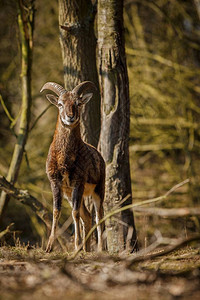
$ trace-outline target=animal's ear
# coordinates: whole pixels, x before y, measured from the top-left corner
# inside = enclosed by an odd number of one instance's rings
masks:
[[[81,104],[87,104],[85,103],[89,102],[93,95],[93,93],[87,93],[83,95],[80,100]]]
[[[46,97],[53,105],[57,106],[58,98],[57,96],[51,94],[47,94]]]

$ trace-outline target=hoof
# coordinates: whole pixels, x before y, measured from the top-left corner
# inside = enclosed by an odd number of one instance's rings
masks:
[[[45,252],[48,253],[50,253],[52,251],[52,247],[49,246],[49,244],[46,248]]]
[[[98,245],[98,253],[99,253],[103,252],[103,248],[102,245]]]
[[[45,251],[46,253],[50,253],[52,251],[52,247],[54,239],[51,237],[50,237]]]

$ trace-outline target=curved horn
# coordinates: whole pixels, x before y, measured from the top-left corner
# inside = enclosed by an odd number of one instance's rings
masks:
[[[52,82],[48,82],[46,83],[45,83],[40,91],[41,92],[45,90],[46,89],[50,90],[57,94],[59,96],[67,92],[62,86],[56,83]]]
[[[85,81],[81,83],[76,86],[72,91],[72,93],[78,96],[79,96],[84,92],[89,89],[93,89],[97,90],[97,89],[94,83],[90,81]]]

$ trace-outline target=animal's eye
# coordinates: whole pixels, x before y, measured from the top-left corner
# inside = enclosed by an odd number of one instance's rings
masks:
[[[82,104],[78,99],[76,102],[76,105],[80,107]]]
[[[59,103],[58,102],[58,107],[61,108],[63,108],[63,104]]]

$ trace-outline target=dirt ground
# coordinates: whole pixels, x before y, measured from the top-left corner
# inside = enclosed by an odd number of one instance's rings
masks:
[[[4,247],[0,247],[0,299],[4,300],[9,299],[86,299],[90,300],[107,299],[167,299],[200,299],[200,249],[188,247],[157,259],[134,263],[131,268],[128,266],[133,255],[115,256],[110,256],[105,253],[101,255],[80,253],[75,259],[69,261],[70,255],[59,252],[53,252],[47,255],[42,249],[30,249],[19,247]]]

